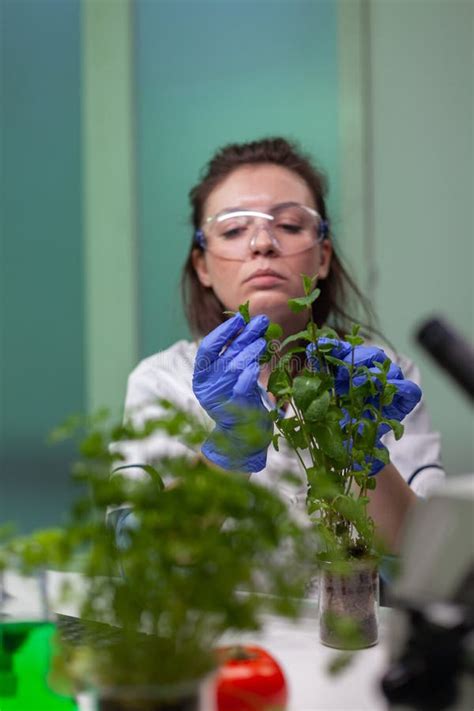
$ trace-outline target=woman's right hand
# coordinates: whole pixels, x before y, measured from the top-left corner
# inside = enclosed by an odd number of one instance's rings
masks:
[[[273,435],[273,422],[262,401],[258,384],[260,370],[259,359],[266,347],[266,342],[263,337],[270,320],[264,315],[254,316],[247,325],[241,314],[237,314],[217,327],[202,340],[197,353],[193,377],[193,390],[199,402],[217,425],[202,447],[202,451],[206,458],[225,469],[231,469],[250,473],[259,471],[266,466],[267,449]]]

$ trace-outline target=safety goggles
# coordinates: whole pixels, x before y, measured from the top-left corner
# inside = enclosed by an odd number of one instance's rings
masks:
[[[283,256],[291,256],[308,250],[328,237],[328,222],[323,220],[317,211],[307,206],[292,202],[277,205],[267,212],[255,210],[227,209],[206,219],[202,228],[195,233],[195,241],[197,245],[220,258],[245,262],[250,253],[269,246]]]

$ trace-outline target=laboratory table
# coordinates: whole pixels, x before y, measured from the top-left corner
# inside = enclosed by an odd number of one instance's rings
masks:
[[[283,669],[287,679],[290,697],[287,711],[387,711],[387,706],[380,688],[380,679],[387,665],[387,632],[391,609],[380,607],[379,643],[371,648],[357,651],[348,667],[335,676],[328,673],[328,665],[338,652],[322,645],[318,638],[317,600],[307,600],[305,604],[303,616],[295,622],[271,615],[264,616],[262,630],[255,633],[226,634],[222,641],[224,645],[233,642],[257,644],[267,649],[278,661]],[[51,600],[57,599],[59,590],[65,579],[76,589],[81,586],[78,574],[48,572],[48,585]],[[23,580],[20,586],[13,574],[6,574],[6,586],[18,599],[19,608],[27,606],[30,593]],[[53,603],[54,612],[65,615],[75,615],[76,609],[73,603]],[[81,711],[86,711],[90,708],[87,699],[81,699]],[[204,711],[213,711],[209,700],[204,707]]]

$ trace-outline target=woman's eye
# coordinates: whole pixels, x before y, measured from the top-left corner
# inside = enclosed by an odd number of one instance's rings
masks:
[[[290,223],[279,223],[277,226],[278,229],[283,231],[287,233],[296,234],[302,231],[302,226],[298,224]]]
[[[246,230],[245,226],[237,226],[235,227],[231,227],[225,230],[221,234],[222,239],[231,239],[239,237],[244,235]]]

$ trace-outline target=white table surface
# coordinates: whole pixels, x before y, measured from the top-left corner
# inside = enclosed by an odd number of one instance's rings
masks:
[[[266,617],[263,630],[256,634],[245,634],[238,637],[226,636],[225,641],[234,640],[252,642],[264,647],[275,657],[282,667],[286,676],[290,692],[289,711],[385,711],[388,707],[379,688],[379,681],[387,665],[387,651],[383,641],[390,612],[386,607],[380,609],[380,642],[372,648],[358,651],[348,667],[335,676],[328,673],[327,669],[329,662],[339,653],[319,643],[317,611],[314,604],[314,613],[310,615],[310,611],[296,623],[272,616]]]
[[[330,675],[327,670],[328,663],[339,653],[319,643],[318,634],[317,605],[311,601],[306,604],[304,616],[296,623],[274,616],[265,616],[263,628],[260,632],[225,636],[222,643],[243,642],[258,644],[268,650],[279,662],[286,676],[289,687],[290,697],[287,711],[387,711],[388,706],[379,688],[380,679],[387,665],[387,649],[384,643],[390,612],[387,608],[380,608],[379,643],[371,648],[357,652],[349,666],[337,675]],[[32,599],[32,589],[22,579],[6,574],[6,588],[18,598],[16,610],[28,608]],[[81,586],[80,576],[74,574],[48,573],[48,584],[53,600],[66,577],[76,590]],[[58,613],[74,615],[77,607],[73,604],[53,603],[53,610]],[[213,711],[209,701],[202,711]],[[87,702],[83,700],[83,711],[89,708]]]

